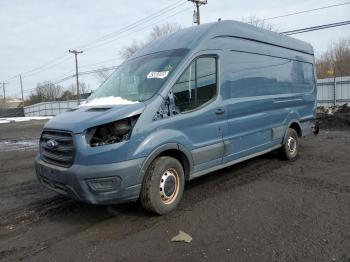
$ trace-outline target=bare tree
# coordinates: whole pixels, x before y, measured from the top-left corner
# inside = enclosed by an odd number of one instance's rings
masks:
[[[182,28],[181,25],[174,23],[166,23],[162,25],[157,25],[153,27],[152,31],[151,31],[147,42],[150,42],[155,40],[159,38],[170,34],[180,30]]]
[[[53,101],[58,99],[60,98],[62,94],[63,88],[62,86],[53,84],[52,82],[48,81],[49,82],[38,83],[36,88],[31,93],[29,97],[28,104],[33,104],[41,102],[49,101]]]
[[[79,87],[80,91],[79,89],[81,95],[88,93],[90,93],[90,87],[84,82],[80,82],[79,80]],[[77,93],[77,91],[76,84],[73,84],[68,87],[69,92],[72,94],[72,95],[74,99],[76,99]]]
[[[329,45],[327,49],[316,61],[317,70],[317,74],[318,78],[337,77],[342,76],[346,76],[350,75],[350,37],[342,38],[337,41],[333,42]]]
[[[67,90],[63,91],[63,92],[61,96],[61,100],[65,101],[74,99],[74,95],[72,94],[71,90]]]
[[[265,20],[258,17],[254,15],[253,16],[245,17],[247,18],[242,18],[242,22],[244,22],[255,26],[261,28],[272,31],[277,32],[278,32],[278,29],[271,23],[266,22]]]
[[[168,35],[177,31],[181,29],[181,25],[174,23],[166,23],[162,25],[157,25],[152,28],[152,30],[149,35],[144,41],[140,41],[134,40],[133,41],[129,46],[123,47],[121,51],[119,51],[119,53],[123,59],[127,59],[130,57],[137,51],[145,45],[161,37]]]
[[[123,47],[121,51],[119,51],[119,53],[123,59],[126,59],[130,57],[137,51],[142,48],[145,44],[146,43],[142,41],[138,41],[134,39],[132,43],[128,46]]]

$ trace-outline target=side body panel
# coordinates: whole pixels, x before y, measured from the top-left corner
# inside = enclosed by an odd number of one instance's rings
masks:
[[[224,138],[225,150],[224,163],[228,162],[275,147],[282,143],[287,127],[293,122],[301,123],[315,119],[316,97],[315,78],[313,72],[313,56],[295,51],[254,41],[223,37],[221,41],[226,49],[221,73],[222,85],[223,106],[227,112],[227,134]],[[307,125],[300,124],[302,128]]]

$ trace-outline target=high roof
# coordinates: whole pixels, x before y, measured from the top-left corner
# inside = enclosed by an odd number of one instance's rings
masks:
[[[183,29],[168,36],[163,37],[147,45],[136,53],[133,57],[141,56],[146,54],[173,49],[186,48],[193,50],[191,51],[200,50],[204,50],[210,39],[221,37],[233,37],[261,42],[283,47],[305,53],[313,55],[313,49],[311,45],[305,42],[277,33],[244,23],[236,21],[225,20],[227,21],[221,21],[194,26]]]

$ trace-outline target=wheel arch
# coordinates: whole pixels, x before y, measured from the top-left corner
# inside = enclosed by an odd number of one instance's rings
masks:
[[[289,127],[290,128],[294,129],[297,133],[299,138],[302,137],[302,131],[301,126],[299,122],[294,121],[294,122],[291,123]]]
[[[294,129],[297,133],[299,138],[302,137],[302,131],[301,126],[299,121],[295,119],[291,120],[287,126],[288,128],[286,129],[283,141],[284,144],[286,142],[287,138],[288,129],[290,128]]]
[[[139,177],[141,184],[143,180],[143,178],[149,166],[152,162],[154,160],[158,157],[161,156],[166,156],[173,157],[178,160],[181,164],[183,166],[184,170],[185,179],[188,180],[192,171],[193,165],[193,161],[191,153],[182,145],[175,143],[168,143],[160,146],[153,150],[145,160],[141,168]]]

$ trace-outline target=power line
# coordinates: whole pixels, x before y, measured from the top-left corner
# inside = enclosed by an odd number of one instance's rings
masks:
[[[66,57],[65,58],[60,60],[55,63],[51,64],[49,64],[45,67],[43,67],[43,68],[39,70],[40,69],[33,71],[31,71],[33,72],[28,74],[28,71],[27,74],[23,76],[23,78],[27,78],[31,76],[42,72],[57,66],[57,65],[62,64],[62,63],[67,61],[69,58],[68,56]]]
[[[133,23],[132,24],[125,27],[116,32],[111,33],[105,36],[86,45],[84,46],[88,46],[92,44],[97,41],[100,41],[106,38],[108,39],[108,37],[117,33],[121,33],[126,32],[136,27],[154,19],[168,12],[177,8],[186,3],[184,0],[180,0],[167,6],[160,10],[156,12],[152,13],[152,14]],[[69,57],[68,57],[66,53],[63,54],[39,66],[27,71],[21,73],[23,78],[36,74],[48,69],[56,66],[68,60]],[[13,76],[6,80],[7,81],[11,80],[18,77],[18,74]],[[156,16],[152,18],[153,15],[158,15]],[[144,21],[148,19],[150,20],[146,21]],[[88,48],[91,49],[93,48]]]
[[[105,45],[109,43],[121,39],[119,38],[123,38],[126,36],[119,37],[121,34],[126,33],[133,29],[135,29],[141,25],[143,25],[155,19],[156,18],[163,16],[166,13],[168,13],[174,10],[180,6],[188,2],[185,2],[180,5],[174,8],[172,8],[155,16],[154,17],[134,26],[133,26],[126,30],[117,34],[117,33],[112,36],[112,35],[109,37],[103,40],[102,40],[91,46],[86,48],[86,50],[90,50]],[[153,25],[158,23],[165,20],[164,19],[163,17],[162,19],[152,24],[151,25]],[[190,8],[187,8],[175,13],[178,14]],[[173,15],[169,15],[165,18],[169,18],[174,16],[176,14],[171,14]],[[147,25],[145,28],[149,27],[150,25]],[[135,30],[134,32],[133,30],[132,34],[135,33]],[[137,32],[141,30],[139,30],[136,31]],[[126,35],[127,36],[131,34]]]
[[[108,62],[115,61],[121,57],[119,56],[114,58],[113,58],[106,60],[105,60],[91,64],[84,64],[80,66],[80,68],[87,67],[89,67],[102,64]]]
[[[101,72],[114,70],[118,68],[120,66],[111,66],[113,67],[109,67],[98,69],[87,71],[81,72],[80,75],[84,75],[89,74]]]
[[[92,70],[80,72],[78,74],[80,75],[78,76],[85,75],[101,72],[114,70],[118,68],[120,66],[111,66],[113,67],[108,67]],[[53,84],[58,84],[75,77],[75,74],[71,75],[69,75],[53,82]]]
[[[292,35],[302,33],[314,31],[336,27],[340,26],[349,25],[350,24],[350,20],[346,21],[336,23],[333,23],[317,26],[310,27],[298,29],[282,32],[282,34],[288,35]]]
[[[108,34],[93,41],[81,47],[81,48],[85,48],[85,49],[92,45],[102,41],[104,41],[111,37],[115,36],[117,34],[121,34],[130,30],[140,25],[148,22],[156,18],[157,17],[161,16],[168,12],[177,8],[186,3],[184,0],[181,0],[169,5],[164,8],[159,10],[160,11],[155,12],[148,16],[138,20],[135,22],[116,31]]]
[[[342,22],[334,23],[317,26],[304,28],[298,29],[282,32],[282,34],[290,35],[313,31],[330,28],[333,27],[341,26],[350,24],[350,21],[344,21]],[[111,66],[113,67],[108,67],[102,68],[86,71],[80,72],[79,75],[83,75],[95,73],[105,71],[109,71],[118,68],[118,66]],[[74,74],[65,77],[54,82],[54,84],[57,84],[65,81],[74,77],[76,76]],[[33,89],[25,90],[26,92],[32,90],[36,89],[34,87]]]
[[[120,66],[112,66],[110,67],[106,67],[92,70],[79,72],[79,76],[84,75],[86,75],[101,72],[114,70],[118,68]],[[77,75],[73,74],[71,75],[69,75],[57,80],[52,82],[55,86],[56,85],[60,83],[64,82],[75,77]],[[36,87],[32,88],[23,90],[26,94],[27,93],[36,89]]]
[[[166,20],[162,19],[160,20],[159,20],[154,23],[146,25],[146,26],[136,30],[136,31],[131,32],[131,33],[118,38],[114,38],[109,40],[109,41],[104,42],[93,47],[93,48],[97,48],[98,47],[121,39],[129,36],[136,33],[137,32],[141,31],[147,28],[155,25],[161,22]],[[188,10],[191,9],[192,9],[192,7],[188,7],[186,8],[181,10],[167,17],[167,19],[168,19],[178,14]]]
[[[138,20],[135,22],[115,32],[113,32],[102,37],[101,38],[91,42],[84,46],[89,46],[97,42],[105,41],[110,38],[118,34],[124,33],[140,25],[140,23],[146,23],[160,16],[177,8],[186,3],[182,0],[173,3],[148,16]],[[67,54],[63,54],[47,62],[42,65],[27,71],[23,72],[22,73],[23,78],[36,74],[48,69],[56,66],[68,60]],[[263,19],[263,21],[269,20],[286,17],[294,15],[316,11],[345,5],[350,4],[350,2],[345,2],[343,3],[325,6],[287,14]],[[15,75],[6,80],[7,81],[17,78],[18,75]],[[105,44],[101,44],[88,48],[91,49],[104,45]],[[109,40],[105,45],[110,42]],[[64,59],[62,58],[67,57]]]
[[[311,12],[321,10],[345,5],[350,4],[350,0],[349,2],[346,2],[338,4],[330,5],[317,8],[305,10],[303,11],[295,12],[283,15],[273,17],[262,19],[262,21],[272,20],[275,19],[282,18],[295,15]]]
[[[93,44],[94,42],[100,43],[88,48],[92,49],[109,43],[117,40],[122,37],[116,38],[114,37],[118,34],[126,33],[127,32],[138,27],[142,24],[148,23],[156,18],[161,16],[187,3],[182,0],[174,3],[144,18],[140,19],[133,23],[115,32],[108,34],[103,37],[92,42],[86,45],[87,46]],[[60,56],[40,66],[28,71],[24,72],[25,76],[23,77],[28,77],[58,65],[66,61],[70,57],[63,58],[63,56]],[[312,31],[324,29],[343,25],[347,25],[347,21],[344,22],[331,24],[301,29],[283,32],[287,35],[297,34]],[[292,13],[279,16],[271,17],[262,20],[268,20],[280,18],[324,9],[350,4],[350,2],[343,2],[345,3],[336,4]],[[135,30],[130,34],[123,36],[123,38],[140,31],[146,28],[165,20],[163,17],[162,19],[152,24],[150,24],[135,31]],[[187,10],[190,8],[186,8],[167,17],[167,19]],[[88,65],[84,65],[80,67],[90,66],[102,63],[107,61],[102,61],[97,63]],[[18,77],[17,74],[6,81],[11,80]],[[100,44],[101,41],[105,41]]]

